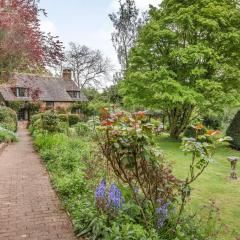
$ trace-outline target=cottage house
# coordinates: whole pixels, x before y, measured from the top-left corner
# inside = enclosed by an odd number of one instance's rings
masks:
[[[54,109],[61,108],[66,110],[75,102],[84,102],[88,101],[86,97],[80,90],[71,77],[71,70],[65,68],[62,78],[58,78],[35,75],[27,74],[13,73],[8,82],[0,85],[0,102],[1,102],[7,105],[11,102],[21,102],[25,103],[34,102],[39,102],[41,111],[45,111],[45,110],[50,108]],[[29,111],[26,107],[22,107],[18,113],[18,120],[29,120]]]

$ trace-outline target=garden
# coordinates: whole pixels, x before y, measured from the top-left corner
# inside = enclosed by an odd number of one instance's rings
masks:
[[[163,0],[143,10],[136,0],[119,0],[107,18],[112,24],[111,39],[119,64],[115,67],[106,55],[111,51],[108,45],[105,52],[71,41],[68,47],[58,37],[41,30],[42,17],[48,15],[40,0],[3,1],[0,7],[0,88],[0,105],[0,144],[4,145],[18,141],[17,132],[17,112],[23,108],[28,110],[30,119],[28,127],[36,150],[48,170],[52,183],[72,221],[78,239],[129,240],[239,240],[240,192],[239,188],[240,132],[240,10],[238,0]],[[35,76],[39,79],[39,85],[45,85],[47,79],[56,81],[62,76],[60,81],[67,85],[58,92],[54,83],[48,93],[56,96],[49,98],[47,93],[36,86],[21,87],[11,79],[15,72]],[[107,43],[105,33],[94,34],[101,24],[96,21],[97,28],[93,30],[85,26],[93,20],[80,19],[78,21],[72,16],[65,19],[84,23],[84,32],[87,28],[91,33],[91,41],[88,39],[82,42],[95,42],[97,48]],[[78,17],[86,15],[78,13],[87,6],[74,5]],[[106,5],[93,17],[98,17],[103,13],[106,20]],[[78,29],[82,39],[85,35],[78,24],[74,32]],[[54,10],[62,4],[53,5],[54,15],[61,12]],[[64,5],[65,14],[71,4]],[[5,84],[10,86],[6,94]],[[65,37],[74,36],[66,32]],[[67,100],[61,101],[63,94]],[[101,5],[95,3],[94,9]],[[108,26],[108,21],[101,25]],[[95,11],[87,10],[89,14]]]
[[[34,139],[34,143],[50,173],[52,181],[66,209],[70,214],[77,235],[87,239],[232,239],[240,234],[237,222],[239,214],[239,193],[237,189],[239,182],[229,179],[230,165],[226,158],[230,156],[240,156],[239,152],[229,147],[230,138],[225,136],[217,130],[206,130],[202,124],[192,126],[195,136],[189,137],[182,136],[182,140],[173,140],[165,130],[159,134],[154,120],[150,120],[147,114],[142,111],[131,114],[127,112],[108,108],[102,108],[98,116],[90,117],[88,121],[82,121],[70,122],[59,113],[51,111],[33,116],[29,129]],[[230,207],[227,202],[231,202]]]
[[[0,144],[6,142],[13,142],[17,140],[16,132],[17,130],[17,116],[15,111],[10,108],[1,106],[3,107],[0,107]]]

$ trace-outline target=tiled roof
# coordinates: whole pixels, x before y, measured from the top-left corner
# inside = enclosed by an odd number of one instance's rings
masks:
[[[86,97],[83,93],[80,93],[80,98],[71,98],[67,91],[80,91],[76,84],[71,80],[65,80],[61,78],[57,78],[42,76],[35,75],[25,74],[14,73],[9,83],[0,85],[0,93],[5,101],[16,101],[20,100],[25,101],[32,101],[31,93],[29,97],[16,97],[12,89],[16,87],[28,88],[35,92],[35,90],[39,91],[39,100],[42,101],[66,102],[84,101],[88,101]]]

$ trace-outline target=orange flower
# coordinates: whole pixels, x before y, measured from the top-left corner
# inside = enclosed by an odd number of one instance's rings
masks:
[[[222,133],[220,131],[216,130],[208,130],[206,133],[207,134],[205,135],[212,136]]]
[[[194,129],[199,130],[204,129],[204,125],[200,124],[193,126]]]

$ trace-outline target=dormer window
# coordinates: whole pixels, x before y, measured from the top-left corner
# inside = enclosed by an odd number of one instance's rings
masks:
[[[17,87],[16,90],[16,96],[19,97],[28,97],[29,95],[29,93],[28,88]]]
[[[80,98],[80,91],[68,91],[68,94],[73,98]]]

